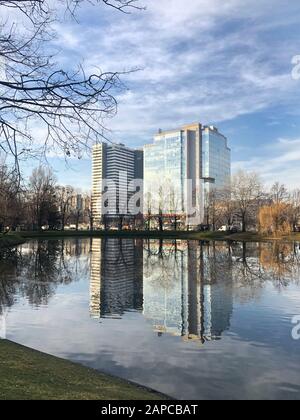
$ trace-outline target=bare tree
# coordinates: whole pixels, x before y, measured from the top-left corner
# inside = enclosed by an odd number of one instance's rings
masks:
[[[280,183],[276,182],[272,187],[270,193],[270,197],[271,199],[275,204],[279,204],[287,200],[288,198],[288,191],[285,186],[286,185],[281,185]]]
[[[147,212],[146,217],[145,216],[148,231],[152,230],[151,229],[152,211],[152,196],[150,192],[149,191],[146,195],[145,204]]]
[[[50,0],[0,0],[0,151],[14,158],[16,168],[19,173],[19,159],[38,154],[44,156],[52,149],[62,151],[66,157],[73,155],[79,157],[89,144],[105,137],[104,117],[113,117],[117,111],[116,91],[123,88],[119,72],[97,72],[88,75],[80,65],[72,71],[61,68],[55,63],[55,52],[49,42],[60,36],[53,30],[53,23],[60,20],[60,15],[64,15],[62,9],[63,5],[75,17],[76,7],[86,2],[107,5],[126,13],[132,8],[140,9],[135,0],[59,0],[54,11]],[[38,142],[33,133],[38,129],[41,134]]]
[[[249,221],[254,217],[256,221],[258,205],[260,200],[263,196],[263,190],[261,181],[258,175],[254,172],[248,173],[243,171],[239,171],[238,173],[233,176],[232,183],[232,197],[235,202],[237,214],[241,219],[243,232],[246,232],[248,225]]]
[[[74,193],[74,188],[70,186],[59,186],[55,188],[55,192],[56,202],[57,203],[60,215],[61,223],[61,229],[64,230],[65,228],[66,223],[71,214],[71,203]]]
[[[221,193],[215,189],[205,193],[205,210],[206,222],[207,226],[211,226],[213,231],[216,231],[217,225],[219,223],[221,214]]]
[[[293,231],[298,231],[300,223],[300,190],[294,190],[290,195],[289,199],[290,207],[290,219]]]
[[[182,214],[181,201],[179,193],[171,182],[168,188],[169,214],[170,222],[175,231],[177,231],[180,224],[181,217],[180,214]]]
[[[58,212],[56,205],[55,188],[55,184],[56,180],[51,170],[47,169],[46,170],[40,167],[33,171],[29,181],[29,201],[31,210],[32,222],[33,226],[40,230],[44,224],[49,224],[51,217],[54,212]]]
[[[4,164],[0,165],[0,231],[3,231],[6,227],[12,228],[14,231],[19,223],[20,223],[22,215],[22,196],[21,192],[19,188],[19,183],[15,173],[11,168]]]
[[[90,231],[93,231],[94,229],[94,214],[92,208],[92,199],[90,195],[86,195],[85,198],[85,214],[87,217],[88,222]]]
[[[158,222],[159,230],[161,232],[163,232],[164,228],[164,194],[163,187],[160,187],[158,193],[158,213],[156,217]]]
[[[233,201],[231,198],[231,186],[219,191],[219,197],[218,208],[219,216],[221,224],[223,224],[229,227],[233,226],[234,210],[235,210]]]

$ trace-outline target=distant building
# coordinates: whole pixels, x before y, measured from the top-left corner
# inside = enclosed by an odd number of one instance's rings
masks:
[[[136,178],[142,179],[143,173],[143,152],[131,149],[121,144],[109,144],[104,143],[94,146],[93,153],[93,175],[92,198],[92,211],[95,225],[101,224],[103,213],[112,219],[120,215],[129,216],[130,212],[128,208],[128,202],[133,193],[128,191],[128,185]],[[104,194],[108,201],[104,201]],[[108,202],[109,209],[105,209]]]
[[[84,210],[84,199],[82,195],[83,194],[74,194],[71,198],[71,207],[73,210],[82,211]]]

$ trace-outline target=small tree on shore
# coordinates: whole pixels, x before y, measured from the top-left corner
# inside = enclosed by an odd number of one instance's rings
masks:
[[[300,224],[300,190],[298,189],[299,190],[295,190],[290,194],[289,198],[290,208],[290,221],[292,228],[293,231],[297,231]]]
[[[29,183],[28,200],[31,211],[32,226],[41,231],[43,225],[52,224],[54,213],[58,214],[58,210],[56,201],[55,190],[56,179],[55,179],[54,175],[50,169],[46,169],[39,167],[34,170],[30,178]]]
[[[233,176],[232,181],[232,198],[234,202],[236,210],[236,214],[240,217],[242,225],[242,231],[246,232],[249,224],[251,220],[256,220],[258,212],[259,203],[263,196],[263,189],[261,181],[259,176],[254,172],[249,173],[244,171],[240,170],[237,174]]]
[[[271,234],[275,236],[283,234],[287,234],[291,232],[291,225],[289,221],[289,214],[290,206],[285,203],[280,202],[261,207],[259,211],[259,218],[260,232],[263,234]]]

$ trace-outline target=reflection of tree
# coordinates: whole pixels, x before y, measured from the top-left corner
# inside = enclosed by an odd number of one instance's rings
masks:
[[[282,243],[276,242],[260,247],[260,264],[266,275],[270,276],[274,284],[279,287],[285,287],[289,285],[290,281],[294,282],[299,280],[300,272],[300,252],[294,244],[290,243]]]
[[[300,273],[300,258],[299,245],[278,242],[262,243],[244,243],[232,245],[234,263],[233,268],[234,287],[236,294],[243,300],[249,301],[249,299],[259,296],[260,292],[265,286],[266,282],[271,282],[275,287],[280,289],[287,286],[292,282],[298,282]]]
[[[268,283],[279,289],[286,287],[292,282],[299,282],[300,274],[300,245],[280,243],[251,243],[176,241],[158,241],[152,240],[144,243],[144,280],[145,288],[146,316],[151,319],[154,324],[155,330],[161,333],[168,332],[175,335],[180,334],[187,339],[199,339],[203,343],[208,340],[220,338],[223,332],[229,328],[233,307],[233,297],[242,302],[248,302],[259,297],[262,291]]]
[[[0,257],[0,311],[3,306],[12,306],[14,302],[14,297],[19,293],[26,297],[31,305],[37,306],[47,304],[59,285],[66,284],[79,280],[84,274],[88,272],[89,260],[88,248],[82,248],[81,241],[73,241],[71,240],[67,242],[63,241],[45,241],[31,242],[14,253],[7,253]]]
[[[182,271],[182,261],[181,257],[183,250],[178,247],[178,241],[166,241],[160,240],[160,242],[148,240],[145,247],[146,254],[146,258],[144,262],[144,274],[145,280],[151,278],[151,282],[157,287],[166,291],[172,289],[174,286],[174,281],[180,280],[180,275]]]
[[[226,282],[229,278],[231,281],[232,263],[232,251],[229,243],[225,243],[208,242],[204,244],[201,242],[200,247],[205,246],[206,251],[205,258],[203,256],[203,262],[199,261],[199,264],[203,265],[203,279],[204,283],[215,284],[221,281]]]
[[[177,335],[181,335],[185,340],[196,340],[203,343],[208,340],[218,339],[229,326],[232,313],[232,291],[231,260],[227,255],[227,246],[194,241],[167,241],[162,243],[157,241],[152,241],[145,247],[144,276],[145,290],[144,301],[146,305],[145,310],[146,316],[152,320],[155,330],[160,333],[166,332]]]
[[[14,298],[16,294],[18,289],[17,272],[17,265],[16,263],[18,258],[17,251],[6,250],[0,252],[0,316],[3,312],[4,308],[11,307],[14,303]]]

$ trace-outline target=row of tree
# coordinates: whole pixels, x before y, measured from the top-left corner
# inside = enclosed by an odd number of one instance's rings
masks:
[[[249,173],[240,171],[232,177],[231,187],[223,191],[213,190],[207,194],[205,207],[205,212],[207,225],[211,226],[212,230],[216,230],[222,226],[239,226],[243,232],[250,230],[254,230],[259,231],[264,234],[273,235],[298,231],[300,226],[300,190],[289,191],[285,186],[277,182],[270,188],[265,188],[259,176],[255,173]]]
[[[93,216],[91,206],[91,198],[88,194],[84,194],[70,186],[59,186],[53,172],[48,168],[40,167],[34,170],[26,185],[20,185],[18,174],[3,163],[0,167],[0,231],[15,230],[20,227],[29,230],[41,230],[44,226],[51,230],[56,229],[64,229],[71,223],[77,231],[81,223],[93,230]],[[240,171],[233,176],[231,187],[221,191],[212,188],[206,195],[205,199],[204,226],[208,229],[215,231],[225,226],[228,230],[238,228],[244,232],[251,230],[259,231],[264,234],[276,235],[300,230],[300,190],[288,191],[285,186],[275,183],[270,189],[266,189],[257,174]],[[140,214],[138,225],[134,219],[132,227],[138,226],[147,229],[156,228],[162,231],[171,225],[174,230],[187,229],[180,215],[173,211],[168,214],[162,212],[151,212],[144,203],[144,219]],[[130,225],[130,217],[126,224],[121,214],[122,223],[118,224],[120,230]],[[108,230],[110,225],[105,218],[102,226]]]
[[[59,186],[53,173],[50,169],[40,167],[34,170],[28,181],[27,185],[20,185],[18,174],[5,165],[0,166],[0,167],[0,231],[16,230],[18,228],[29,230],[41,230],[44,226],[51,230],[56,229],[60,229],[64,230],[67,224],[73,224],[77,230],[82,222],[90,225],[91,221],[90,198],[88,194],[82,194],[77,190],[70,186]]]

